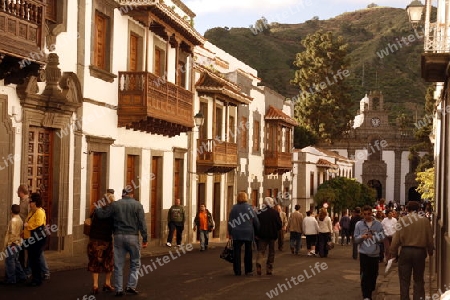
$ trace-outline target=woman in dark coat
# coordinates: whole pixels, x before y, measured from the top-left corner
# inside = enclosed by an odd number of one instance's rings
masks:
[[[246,192],[239,192],[237,199],[237,204],[234,205],[229,215],[228,226],[228,234],[233,241],[234,257],[233,269],[236,276],[241,275],[241,251],[242,245],[245,245],[245,254],[244,259],[245,275],[251,275],[253,271],[252,267],[253,263],[252,256],[252,245],[255,235],[255,230],[259,230],[259,222],[256,211],[247,203],[248,197]]]
[[[99,290],[98,286],[99,273],[106,273],[105,282],[103,286],[103,291],[115,291],[111,284],[111,278],[114,265],[114,258],[112,237],[113,231],[113,219],[109,218],[101,219],[97,217],[94,211],[91,215],[92,222],[89,237],[89,242],[87,248],[88,260],[89,258],[88,269],[92,274],[93,282],[92,294],[97,294]],[[114,190],[108,190],[104,198],[98,201],[99,205],[110,205],[114,200]]]

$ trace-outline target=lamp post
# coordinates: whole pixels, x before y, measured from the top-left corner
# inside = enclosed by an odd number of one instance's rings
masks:
[[[414,0],[407,6],[406,10],[409,18],[409,20],[413,28],[416,29],[421,22],[422,18],[423,10],[425,6],[418,0]]]
[[[194,190],[196,167],[195,169],[196,155],[196,151],[194,151],[194,147],[196,146],[194,132],[194,127],[191,131],[187,132],[188,136],[188,178],[187,182],[188,196],[189,201],[188,206],[188,216],[191,218],[188,225],[188,237],[194,242],[195,240],[194,235],[190,233],[193,233],[192,226],[192,222],[194,217],[193,213],[194,199]],[[194,121],[195,125],[198,129],[197,132],[199,132],[200,128],[204,123],[204,116],[200,110],[198,113],[194,115]]]

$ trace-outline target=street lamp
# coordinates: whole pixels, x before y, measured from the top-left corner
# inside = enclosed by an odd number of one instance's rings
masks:
[[[422,19],[423,10],[425,6],[418,0],[414,0],[407,6],[406,10],[409,18],[409,20],[413,28],[416,29],[421,21]]]
[[[198,126],[198,128],[203,125],[204,121],[204,117],[201,111],[200,111],[195,115],[194,116],[194,121],[197,128]]]

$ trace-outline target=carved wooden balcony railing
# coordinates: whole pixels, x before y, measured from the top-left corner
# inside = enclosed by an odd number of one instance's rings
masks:
[[[237,144],[213,139],[197,139],[197,173],[226,173],[236,168],[238,164],[238,159]]]
[[[44,44],[44,26],[46,11],[45,0],[0,0],[0,52],[9,55],[30,61],[45,62],[45,56],[41,51]]]
[[[278,174],[282,174],[291,170],[292,170],[292,153],[288,152],[282,152],[272,151],[266,150],[264,159],[265,173],[268,174],[272,174],[276,173]]]
[[[119,72],[119,89],[118,112],[118,126],[146,132],[170,136],[178,135],[182,132],[190,131],[194,125],[193,120],[193,93],[181,87],[169,82],[151,73],[145,72]]]

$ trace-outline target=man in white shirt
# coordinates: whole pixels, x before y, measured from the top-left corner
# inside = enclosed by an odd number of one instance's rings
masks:
[[[393,215],[392,210],[386,210],[386,216],[382,221],[381,223],[383,227],[383,229],[386,235],[386,237],[383,242],[384,244],[384,248],[385,252],[384,261],[387,265],[387,261],[391,258],[389,248],[392,242],[392,238],[395,232],[396,232],[395,227],[397,220],[396,218],[393,218]]]

